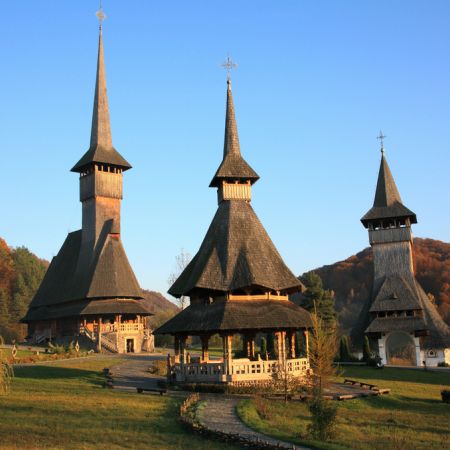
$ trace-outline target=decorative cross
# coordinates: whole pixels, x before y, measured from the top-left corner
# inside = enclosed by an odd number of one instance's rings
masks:
[[[106,19],[106,15],[104,13],[102,9],[102,4],[101,0],[100,1],[100,7],[98,11],[97,10],[96,15],[100,23],[100,29],[102,26],[102,22]]]
[[[221,67],[227,70],[227,79],[229,80],[231,77],[231,70],[237,68],[237,64],[233,62],[232,58],[228,55],[226,59],[222,65],[221,63]]]
[[[380,131],[380,132],[378,136],[377,137],[378,140],[380,140],[381,146],[381,152],[384,153],[384,139],[386,138],[385,134],[384,136],[381,130]]]

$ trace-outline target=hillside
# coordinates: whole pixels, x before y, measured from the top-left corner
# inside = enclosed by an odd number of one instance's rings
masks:
[[[362,309],[369,301],[371,293],[373,265],[371,248],[367,248],[343,261],[321,267],[314,270],[322,279],[324,288],[335,291],[336,307],[341,328],[345,334],[350,334],[357,323]],[[439,311],[448,324],[450,324],[450,244],[431,239],[414,238],[416,277],[426,292],[432,295]]]

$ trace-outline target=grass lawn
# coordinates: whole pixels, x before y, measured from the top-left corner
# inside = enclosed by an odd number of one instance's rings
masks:
[[[283,402],[263,400],[268,408],[268,418],[262,420],[253,400],[243,400],[238,407],[238,414],[250,427],[267,434],[294,442],[322,449],[450,449],[450,405],[442,403],[440,395],[441,389],[450,386],[450,373],[386,368],[379,370],[363,366],[361,367],[345,367],[341,380],[345,377],[369,382],[385,388],[391,388],[391,394],[379,397],[371,397],[339,402],[338,417],[335,437],[328,443],[315,442],[307,438],[307,427],[310,416],[306,405],[299,402],[289,402],[286,407]]]
[[[0,396],[0,448],[15,449],[45,448],[96,449],[143,448],[150,449],[235,449],[236,447],[207,440],[193,435],[182,427],[178,420],[178,408],[180,400],[165,396],[140,395],[133,393],[125,393],[103,388],[104,379],[101,373],[102,368],[118,363],[116,358],[93,358],[92,359],[61,362],[47,366],[40,365],[20,368],[16,368],[12,389],[8,396]]]

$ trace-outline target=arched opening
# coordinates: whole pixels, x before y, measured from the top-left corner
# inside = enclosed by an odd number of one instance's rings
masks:
[[[415,366],[417,365],[415,351],[415,345],[412,336],[404,332],[395,331],[389,334],[386,341],[386,349],[387,363],[392,365]]]

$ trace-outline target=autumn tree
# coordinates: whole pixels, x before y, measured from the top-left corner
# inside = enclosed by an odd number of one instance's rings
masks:
[[[327,440],[332,436],[337,413],[337,408],[334,402],[326,401],[323,396],[324,392],[324,388],[328,386],[333,378],[337,375],[337,370],[333,363],[337,348],[336,331],[334,327],[329,327],[325,321],[318,312],[315,307],[311,314],[312,326],[312,331],[310,341],[310,350],[309,357],[312,370],[311,380],[311,399],[309,403],[309,409],[312,416],[309,431],[314,438],[322,440]]]

